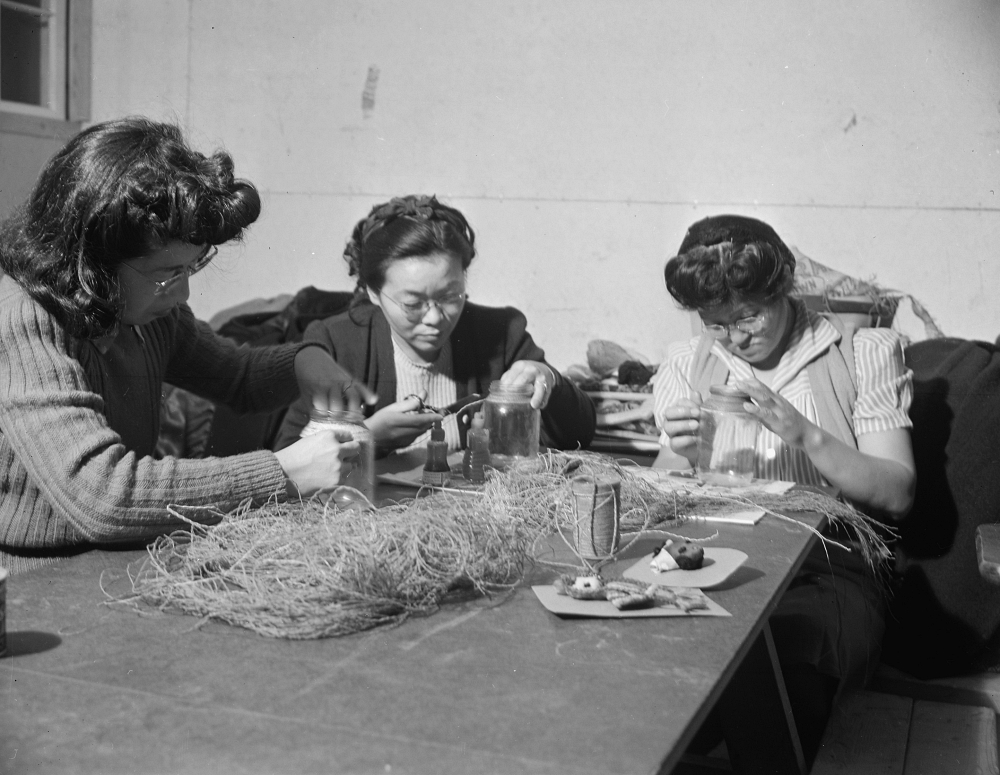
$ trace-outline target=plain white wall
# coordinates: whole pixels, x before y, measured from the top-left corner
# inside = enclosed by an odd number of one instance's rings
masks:
[[[584,361],[587,340],[609,338],[659,360],[670,340],[690,334],[689,316],[675,309],[663,288],[662,268],[692,221],[717,212],[739,212],[765,219],[790,243],[831,267],[911,293],[925,304],[949,335],[992,340],[1000,333],[1000,50],[1000,4],[992,0],[890,0],[832,3],[815,0],[384,0],[94,0],[94,119],[138,113],[179,121],[202,150],[224,145],[262,192],[266,210],[243,248],[226,248],[217,267],[192,282],[192,307],[203,317],[249,298],[293,291],[308,284],[334,289],[352,288],[340,256],[350,228],[373,204],[400,193],[431,192],[464,210],[477,232],[480,254],[470,270],[470,289],[477,302],[517,305],[528,315],[530,330],[558,367]],[[362,92],[370,66],[379,70],[373,108],[363,111]]]

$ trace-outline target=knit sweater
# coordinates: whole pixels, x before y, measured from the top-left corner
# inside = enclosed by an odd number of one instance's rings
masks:
[[[183,304],[164,317],[137,328],[124,328],[107,348],[71,336],[9,276],[0,279],[0,552],[26,551],[37,554],[82,544],[126,542],[147,539],[185,525],[165,507],[176,504],[192,521],[211,522],[249,498],[258,502],[285,491],[285,476],[273,452],[263,451],[229,457],[190,460],[152,457],[158,433],[161,384],[166,381],[243,412],[267,411],[297,398],[293,362],[300,345],[250,349],[217,336]]]

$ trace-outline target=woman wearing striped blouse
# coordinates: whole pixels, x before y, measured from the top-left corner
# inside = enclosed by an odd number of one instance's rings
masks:
[[[901,338],[889,329],[851,329],[814,313],[791,295],[795,257],[769,225],[747,217],[725,215],[705,218],[690,227],[677,256],[666,263],[665,275],[668,291],[682,308],[698,312],[704,332],[693,340],[672,345],[654,380],[655,417],[662,433],[657,467],[688,468],[696,462],[701,397],[715,383],[742,387],[753,399],[746,407],[762,422],[755,455],[757,477],[832,486],[864,512],[895,521],[904,516],[912,504],[916,476],[907,415],[912,395],[912,375],[904,365]],[[884,626],[883,597],[869,570],[845,553],[814,551],[770,620],[792,707],[808,760],[816,752],[836,690],[843,683],[863,683],[876,665]],[[729,729],[726,738],[732,753],[735,744],[728,736],[750,731]],[[754,770],[744,758],[745,771]]]
[[[587,396],[545,361],[543,352],[527,331],[525,315],[512,307],[487,307],[467,302],[466,271],[475,255],[475,234],[462,213],[431,196],[409,195],[374,206],[367,217],[358,222],[343,254],[351,276],[357,277],[356,295],[348,312],[310,324],[303,340],[320,344],[332,353],[339,364],[365,382],[378,399],[365,423],[371,429],[381,454],[425,445],[432,423],[443,418],[425,407],[446,407],[473,394],[485,395],[494,379],[506,385],[532,385],[532,406],[541,409],[541,444],[566,450],[589,445],[596,426],[595,407]],[[275,442],[278,450],[295,441],[308,420],[309,404],[303,399],[290,407]],[[450,413],[442,423],[450,450],[463,447],[464,430]]]
[[[700,395],[713,383],[736,384],[754,398],[748,409],[763,423],[757,446],[756,477],[833,486],[863,510],[898,518],[911,506],[915,481],[908,412],[912,394],[911,376],[904,364],[900,336],[889,329],[867,328],[847,332],[789,295],[796,259],[767,224],[739,216],[715,216],[692,225],[678,255],[667,263],[665,273],[668,291],[683,308],[697,312],[703,321],[703,335],[690,341],[672,345],[654,380],[655,412],[663,444],[656,466],[677,468],[693,466],[697,456]]]

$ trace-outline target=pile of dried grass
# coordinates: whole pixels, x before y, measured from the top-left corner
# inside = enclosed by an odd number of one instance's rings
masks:
[[[568,535],[574,523],[569,481],[575,476],[615,474],[621,477],[622,530],[665,529],[707,513],[758,507],[779,518],[799,522],[777,511],[813,510],[826,514],[832,521],[852,526],[862,539],[866,556],[876,557],[886,550],[868,518],[844,504],[818,493],[798,492],[786,496],[730,497],[683,487],[666,494],[641,475],[641,470],[594,453],[549,453],[490,474],[481,497],[445,494],[366,510],[337,508],[334,502],[269,503],[259,508],[242,507],[211,528],[192,523],[190,529],[159,538],[149,549],[148,559],[130,574],[133,593],[116,601],[227,622],[274,638],[307,639],[342,635],[400,622],[410,615],[431,613],[455,594],[490,594],[511,589],[520,581],[538,539],[555,531]]]
[[[477,499],[448,495],[370,510],[341,510],[316,500],[299,503],[271,502],[259,508],[242,507],[211,529],[192,524],[191,530],[161,537],[149,548],[147,560],[131,575],[133,596],[126,601],[230,623],[270,636],[301,640],[342,635],[403,621],[408,615],[433,612],[450,594],[467,591],[485,594],[512,588],[522,576],[528,536],[514,521],[494,518]]]

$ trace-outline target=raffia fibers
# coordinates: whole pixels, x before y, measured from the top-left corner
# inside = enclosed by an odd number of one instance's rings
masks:
[[[440,493],[374,509],[339,508],[336,499],[243,506],[210,527],[188,521],[178,508],[170,511],[191,527],[156,539],[143,562],[129,569],[131,592],[123,596],[108,595],[112,602],[157,609],[233,624],[273,638],[309,639],[343,635],[402,622],[409,616],[431,614],[451,598],[506,592],[518,584],[539,540],[554,531],[571,536],[574,520],[570,479],[614,473],[621,478],[621,527],[622,531],[664,530],[708,513],[761,508],[775,517],[803,524],[780,511],[812,510],[826,514],[831,521],[853,527],[867,559],[882,556],[886,550],[871,520],[847,505],[817,492],[794,492],[784,496],[733,497],[706,495],[684,488],[665,494],[637,473],[642,469],[591,453],[550,453],[516,464],[503,472],[490,471],[481,496]]]

